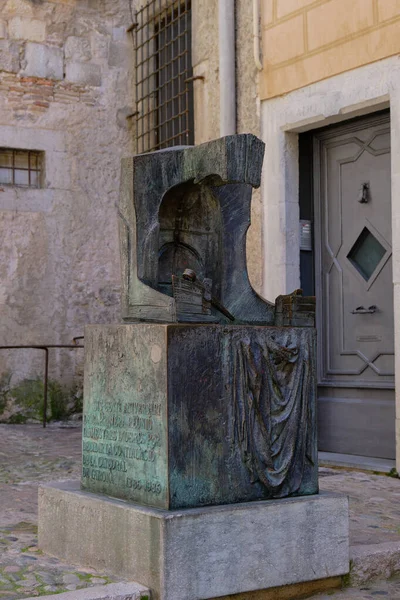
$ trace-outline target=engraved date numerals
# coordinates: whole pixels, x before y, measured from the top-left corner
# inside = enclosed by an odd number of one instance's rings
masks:
[[[152,493],[157,495],[161,494],[162,488],[159,482],[152,481],[148,481],[126,477],[126,487],[130,489],[144,491],[148,493]]]

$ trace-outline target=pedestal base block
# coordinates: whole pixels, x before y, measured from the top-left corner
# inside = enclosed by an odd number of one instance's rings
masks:
[[[176,325],[137,323],[133,324],[88,326],[85,330],[85,375],[83,421],[83,458],[82,487],[88,492],[104,494],[142,505],[172,510],[316,494],[318,490],[318,464],[316,434],[315,330],[311,328],[189,324]]]
[[[150,588],[153,600],[199,600],[338,576],[349,571],[348,520],[348,502],[346,497],[327,493],[312,496],[170,511],[145,507],[82,491],[77,481],[40,487],[39,493],[39,546],[43,551],[73,563],[106,571],[138,582]]]

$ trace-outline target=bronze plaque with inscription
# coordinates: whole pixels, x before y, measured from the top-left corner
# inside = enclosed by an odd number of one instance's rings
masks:
[[[143,325],[133,328],[122,325],[106,327],[89,326],[86,330],[85,341],[86,350],[83,431],[83,456],[82,487],[87,490],[158,507],[165,507],[167,503],[166,396],[167,385],[165,339],[162,328],[152,325]]]

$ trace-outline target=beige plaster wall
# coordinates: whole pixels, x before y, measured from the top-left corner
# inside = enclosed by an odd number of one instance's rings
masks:
[[[195,143],[198,144],[220,137],[220,90],[219,67],[219,47],[218,0],[197,0],[192,4],[193,18],[193,39],[192,43],[193,61],[193,74],[204,78],[194,81],[195,116]],[[237,104],[237,133],[252,133],[260,137],[260,107],[258,85],[259,76],[253,58],[253,22],[252,3],[247,0],[236,0],[236,66]],[[247,254],[249,275],[253,286],[257,291],[261,292],[262,274],[262,211],[260,190],[255,190],[253,194],[251,219],[252,223],[247,236]]]
[[[248,0],[236,0],[236,66],[237,104],[237,133],[252,133],[257,136],[261,136],[259,89],[259,72],[256,67],[253,55],[253,12],[252,3]],[[262,204],[260,190],[253,190],[251,213],[251,224],[247,236],[247,260],[249,276],[253,287],[260,294],[262,290],[263,261],[262,256]]]
[[[390,56],[400,52],[400,0],[261,0],[262,8],[262,37],[264,68],[260,86],[261,99],[266,99],[283,94],[329,77]]]
[[[0,344],[70,344],[72,337],[82,335],[86,323],[112,322],[119,319],[119,290],[120,280],[116,204],[118,198],[120,158],[133,152],[133,134],[126,116],[133,112],[133,46],[131,36],[125,32],[131,21],[128,2],[120,0],[0,0],[0,146],[43,150],[45,154],[45,183],[43,189],[33,190],[7,186],[0,186],[0,267],[1,273],[0,298]],[[44,354],[33,351],[0,351],[0,372],[7,368],[24,376],[41,375]],[[69,378],[80,351],[66,351],[51,354],[52,374],[58,378]]]
[[[218,0],[198,0],[192,3],[192,60],[194,77],[203,77],[194,81],[195,139],[195,143],[199,144],[219,137],[219,119],[220,111],[218,35]]]

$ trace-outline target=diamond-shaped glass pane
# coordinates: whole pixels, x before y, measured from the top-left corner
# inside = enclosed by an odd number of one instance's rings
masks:
[[[370,278],[386,252],[385,248],[382,245],[368,229],[365,226],[349,253],[347,257],[354,266],[364,278],[366,281]]]

